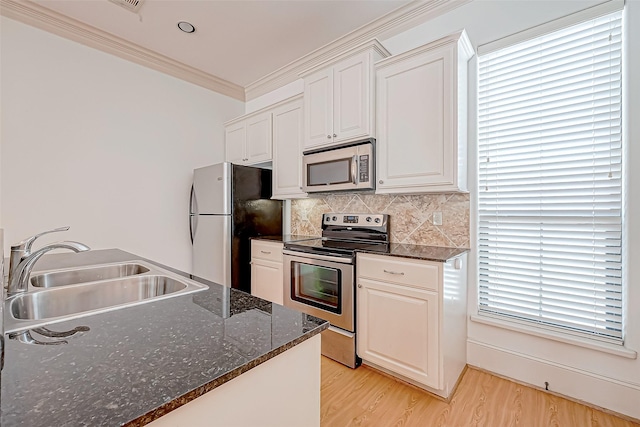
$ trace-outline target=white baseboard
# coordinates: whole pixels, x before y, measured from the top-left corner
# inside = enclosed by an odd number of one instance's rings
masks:
[[[502,348],[468,339],[467,344],[467,359],[469,365],[495,373],[538,388],[545,389],[545,382],[549,382],[549,390],[581,402],[636,419],[640,419],[640,386],[605,377],[571,367],[559,364]]]

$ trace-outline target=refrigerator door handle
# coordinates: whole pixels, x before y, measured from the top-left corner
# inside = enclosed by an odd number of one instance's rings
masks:
[[[195,229],[194,222],[197,223],[197,215],[190,215],[189,221],[190,237],[192,246],[194,242],[194,235]]]
[[[194,184],[192,184],[191,189],[190,196],[190,200],[189,204],[190,214],[198,214],[196,197],[195,196],[195,191]]]
[[[194,209],[195,196],[194,192],[194,190],[195,192],[193,183],[191,187],[189,207],[190,211],[189,220],[189,226],[191,243],[193,246],[194,238],[194,233],[195,229],[194,225],[194,221],[197,221],[196,217],[197,215],[196,209]]]

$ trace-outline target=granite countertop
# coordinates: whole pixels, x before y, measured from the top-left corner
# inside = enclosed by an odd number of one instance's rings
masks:
[[[356,252],[409,258],[439,262],[444,262],[457,257],[469,251],[469,248],[463,248],[443,247],[420,245],[390,243],[388,252],[382,252],[379,250],[355,249]],[[292,235],[279,235],[275,236],[262,236],[254,237],[251,239],[287,243],[322,238],[318,236]]]
[[[461,255],[469,251],[469,249],[465,248],[439,247],[433,246],[417,245],[390,243],[390,252],[383,255],[385,255],[431,261],[440,262],[445,262]],[[359,252],[367,252],[366,250],[362,250]]]
[[[51,325],[50,329],[60,331],[86,325],[90,330],[67,339],[67,345],[29,345],[5,337],[5,361],[1,376],[1,407],[0,424],[4,427],[19,425],[31,426],[143,425],[190,401],[326,329],[328,322],[186,274],[123,251],[113,249],[72,254],[57,254],[44,257],[36,266],[38,270],[131,260],[143,260],[209,285],[208,290],[90,316]]]
[[[297,235],[285,234],[287,235],[260,236],[252,237],[252,240],[262,240],[286,243],[297,241],[300,241],[313,239],[317,239],[319,237],[315,236]]]

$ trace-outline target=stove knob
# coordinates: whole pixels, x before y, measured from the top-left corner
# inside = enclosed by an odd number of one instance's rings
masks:
[[[381,222],[380,218],[375,218],[375,223],[380,223]]]
[[[373,221],[372,220],[372,218],[370,217],[366,217],[366,221],[369,222]]]
[[[333,216],[332,219],[333,221],[337,221],[337,217],[335,216]]]

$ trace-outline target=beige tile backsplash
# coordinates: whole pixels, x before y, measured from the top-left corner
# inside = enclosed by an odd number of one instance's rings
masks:
[[[291,210],[291,234],[320,236],[322,215],[327,212],[348,213],[385,213],[390,215],[391,242],[398,243],[468,248],[470,244],[469,231],[469,193],[443,193],[416,195],[382,195],[355,193],[340,193],[338,194],[327,194],[292,201]],[[437,226],[433,225],[433,212],[442,212],[442,225]]]

